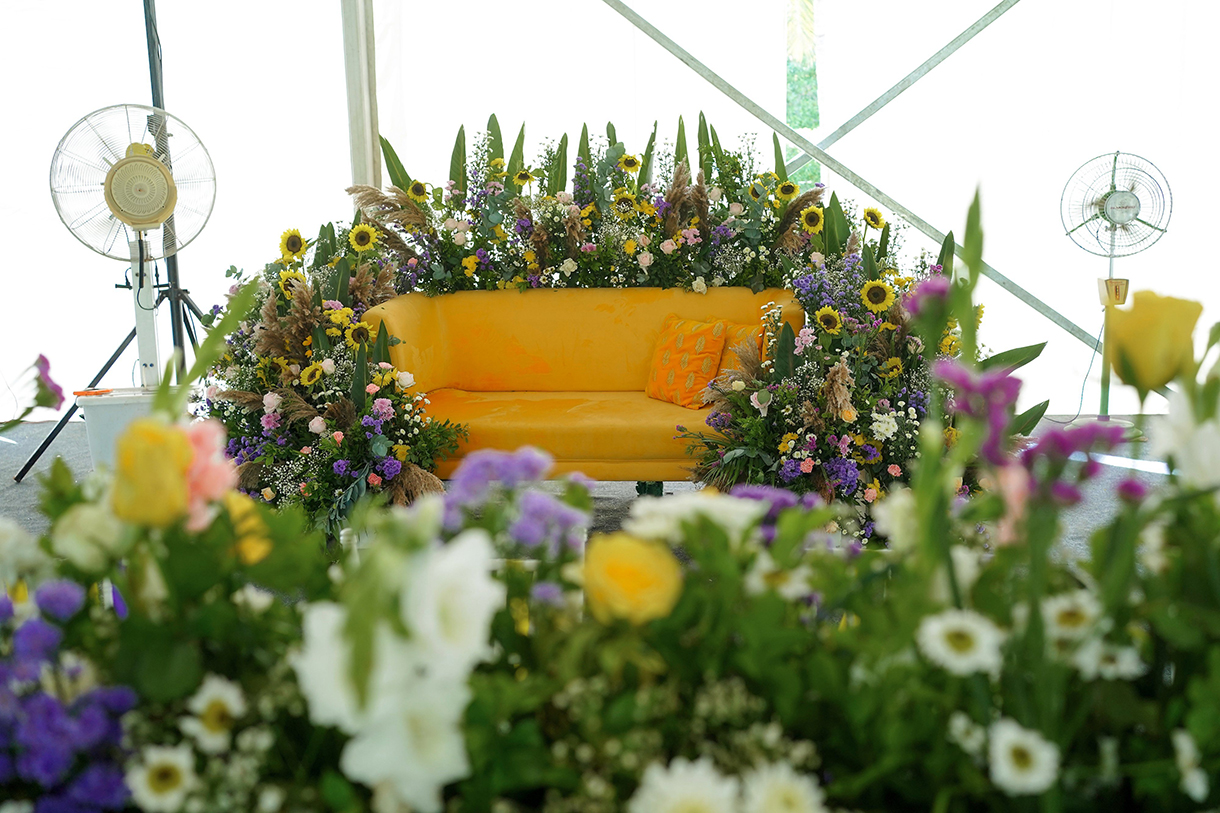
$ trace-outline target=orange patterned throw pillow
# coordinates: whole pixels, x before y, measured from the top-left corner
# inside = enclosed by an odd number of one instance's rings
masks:
[[[726,323],[726,340],[717,376],[728,371],[741,369],[739,357],[733,349],[741,345],[753,343],[757,348],[761,359],[763,348],[763,328],[762,324],[752,325],[742,325],[734,323]]]
[[[666,318],[656,344],[645,390],[647,396],[693,409],[703,409],[702,392],[717,374],[726,339],[726,323],[722,321],[709,322],[681,319],[671,313]]]

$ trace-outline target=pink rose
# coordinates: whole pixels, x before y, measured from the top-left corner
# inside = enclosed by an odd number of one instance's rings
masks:
[[[387,362],[379,362],[378,367],[383,370],[393,369],[392,368],[393,365]]]
[[[678,247],[672,239],[667,239],[659,245],[661,251],[666,255],[672,254]]]
[[[737,216],[741,215],[744,211],[744,205],[738,202],[733,202],[729,204],[729,211],[731,215]]]
[[[316,416],[308,423],[308,430],[313,433],[320,435],[326,432],[327,427],[324,418],[321,416]]]
[[[562,205],[566,205],[571,203],[574,197],[569,193],[565,191],[560,191],[556,193],[556,201]]]
[[[382,479],[376,473],[370,472],[368,476],[368,484],[373,487],[379,487],[382,483]]]
[[[337,444],[341,444],[344,438],[344,433],[341,431],[337,431],[333,433],[332,437]]]
[[[887,469],[887,472],[893,477],[897,477],[901,476],[902,472],[901,467],[897,464],[890,464]]]
[[[208,387],[205,392],[205,398],[209,401],[214,401],[217,394],[219,390],[218,386],[213,384]]]
[[[211,505],[239,484],[234,462],[225,456],[226,432],[223,425],[213,419],[192,424],[184,430],[194,453],[187,472],[188,500],[188,512],[187,529],[193,531],[202,531],[211,523],[214,513]]]
[[[324,374],[330,375],[335,372],[335,364],[333,359],[328,358],[321,360],[320,365]]]
[[[581,212],[581,207],[574,204],[568,205],[567,211],[568,215],[572,217],[579,217]]]
[[[269,414],[277,411],[282,403],[282,397],[276,393],[268,392],[263,397],[263,404],[264,412]]]
[[[380,389],[378,385],[370,383],[366,386],[365,391],[369,394],[373,394],[377,393]]]
[[[312,451],[312,446],[305,446],[300,449],[300,453],[304,455],[309,455]]]
[[[637,256],[637,260],[641,268],[646,269],[653,263],[654,258],[652,254],[648,252],[642,252]]]
[[[866,502],[871,503],[877,498],[877,493],[876,489],[870,487],[870,488],[865,489],[864,498]]]
[[[647,234],[642,234],[639,239],[640,245],[645,248],[649,246],[652,238]]]
[[[452,242],[457,246],[463,246],[467,243],[468,239],[467,235],[463,232],[459,231],[452,234]]]

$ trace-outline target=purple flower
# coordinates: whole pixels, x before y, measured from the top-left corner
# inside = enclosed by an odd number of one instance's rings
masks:
[[[533,585],[531,589],[531,598],[538,603],[555,607],[562,607],[564,604],[564,598],[563,591],[560,585],[554,582],[548,581],[542,581]]]
[[[1056,481],[1051,484],[1050,491],[1051,497],[1053,501],[1062,506],[1072,506],[1077,504],[1082,500],[1082,495],[1079,489],[1075,486],[1063,481]]]
[[[942,359],[933,366],[932,373],[934,377],[950,385],[956,393],[953,405],[953,411],[987,422],[988,434],[980,449],[983,458],[996,465],[1003,465],[1007,459],[1004,447],[1004,432],[1010,419],[1010,412],[1017,399],[1021,385],[1021,380],[1011,377],[1007,368],[976,373],[956,361]]]
[[[13,635],[13,653],[19,660],[34,661],[41,661],[49,659],[57,649],[62,639],[62,632],[56,627],[48,624],[39,618],[31,618],[19,627]]]
[[[920,282],[911,292],[908,296],[905,303],[908,310],[915,318],[928,311],[929,306],[938,305],[942,308],[946,306],[949,293],[951,289],[951,282],[947,277],[936,275]]]
[[[88,766],[68,785],[67,794],[70,799],[86,807],[98,807],[116,810],[124,807],[130,795],[125,783],[124,774],[119,765],[96,763]]]
[[[60,621],[65,621],[77,613],[84,604],[85,592],[81,586],[73,582],[67,581],[52,581],[39,586],[35,592],[35,602],[39,609],[45,614]]]
[[[508,529],[513,539],[530,548],[546,545],[552,555],[556,554],[562,544],[574,549],[580,546],[589,521],[589,515],[544,492],[529,490],[522,494],[518,501],[519,516]]]
[[[848,496],[855,492],[858,485],[859,474],[857,465],[855,461],[847,458],[832,458],[824,463],[823,467],[831,484],[844,496]]]
[[[800,464],[800,460],[790,459],[784,462],[781,467],[779,473],[780,478],[786,483],[790,483],[801,475]]]
[[[374,414],[380,421],[388,420],[394,416],[394,409],[390,400],[386,398],[379,398],[374,400],[372,408]]]
[[[399,474],[402,468],[402,463],[393,457],[385,457],[378,466],[387,481],[392,479]]]
[[[717,431],[723,432],[732,424],[732,414],[727,412],[711,411],[705,422],[708,426]]]
[[[264,430],[269,431],[279,428],[281,419],[280,413],[276,412],[264,414],[261,418],[261,424]]]
[[[1064,463],[1072,455],[1078,452],[1087,453],[1094,450],[1108,451],[1122,441],[1125,431],[1122,426],[1108,422],[1094,421],[1081,426],[1065,429],[1052,428],[1042,434],[1034,445],[1023,452],[1022,461],[1027,468],[1031,468],[1037,459],[1043,458],[1056,463]]]
[[[35,362],[34,366],[37,372],[37,390],[36,403],[40,406],[48,407],[54,409],[59,409],[63,403],[65,397],[62,388],[52,380],[49,374],[49,360],[43,355],[39,355]]]
[[[1148,495],[1148,487],[1142,482],[1134,478],[1126,478],[1120,482],[1117,488],[1117,493],[1120,498],[1129,503],[1137,504],[1143,501]]]
[[[348,460],[344,459],[339,459],[333,464],[332,469],[335,474],[339,476],[343,476],[347,474],[350,465]]]
[[[0,591],[0,623],[4,623],[10,620],[14,614],[14,610],[12,602],[6,593]]]

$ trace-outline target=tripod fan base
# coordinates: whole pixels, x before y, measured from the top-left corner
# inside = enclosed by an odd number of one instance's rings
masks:
[[[1147,440],[1147,436],[1137,428],[1133,422],[1106,416],[1092,416],[1079,418],[1071,422],[1068,426],[1074,429],[1100,422],[1123,427],[1124,431],[1123,442],[1143,442]]]

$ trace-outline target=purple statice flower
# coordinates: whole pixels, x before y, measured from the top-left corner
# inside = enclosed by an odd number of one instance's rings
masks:
[[[0,625],[7,622],[14,617],[14,608],[12,602],[7,593],[0,591]]]
[[[1116,490],[1119,497],[1126,502],[1136,504],[1140,503],[1147,497],[1149,490],[1147,486],[1139,480],[1134,478],[1126,478],[1119,483]]]
[[[476,451],[467,456],[452,475],[445,497],[445,526],[454,531],[461,523],[461,509],[477,507],[483,503],[493,491],[493,483],[499,483],[502,488],[511,490],[524,483],[539,480],[553,466],[553,458],[542,450],[526,446],[513,452],[485,449]]]
[[[779,471],[779,476],[782,481],[789,484],[801,475],[800,465],[800,461],[795,459],[789,459],[784,462]]]
[[[65,621],[77,613],[84,604],[85,592],[81,586],[73,582],[67,581],[53,581],[45,583],[37,588],[35,592],[35,602],[42,613],[60,621]]]
[[[521,236],[527,238],[534,232],[534,226],[530,218],[526,217],[517,219],[514,228],[516,233]]]
[[[847,458],[832,458],[824,463],[823,467],[830,482],[843,496],[849,496],[856,490],[859,480],[859,471],[855,461]]]
[[[516,541],[529,548],[536,548],[545,545],[552,556],[559,552],[561,545],[577,550],[583,541],[585,531],[589,523],[589,515],[544,492],[529,490],[521,495],[517,503],[519,516],[509,527],[509,534]]]
[[[716,411],[711,411],[705,422],[712,429],[722,432],[729,428],[732,422],[732,413]]]
[[[948,297],[951,289],[951,281],[947,277],[935,275],[918,283],[906,298],[905,306],[912,316],[918,317],[923,313],[927,313],[930,307],[937,305],[942,309],[947,306]]]
[[[30,618],[17,629],[13,636],[13,654],[20,661],[40,661],[47,660],[58,648],[62,639],[62,633],[58,628],[47,623],[39,618]]]
[[[334,462],[332,469],[335,474],[342,477],[348,473],[350,464],[348,460],[344,459],[341,459]]]
[[[549,581],[542,581],[533,585],[531,589],[531,598],[540,604],[556,607],[560,607],[564,606],[564,594],[561,586],[555,582]]]
[[[117,810],[124,807],[130,795],[126,785],[122,769],[116,764],[95,763],[88,766],[67,786],[67,797],[86,809],[97,807],[105,809]]]
[[[982,456],[994,465],[1003,465],[1007,459],[1004,443],[1004,431],[1008,424],[1013,406],[1016,402],[1021,386],[1020,380],[1011,376],[1009,370],[1003,369],[975,373],[955,360],[943,359],[935,363],[932,370],[933,376],[951,386],[956,391],[952,410],[986,422],[989,431],[980,449]]]
[[[45,355],[40,354],[37,358],[34,365],[37,375],[37,396],[36,403],[41,406],[57,409],[63,404],[65,396],[61,387],[49,375],[49,362]]]
[[[386,481],[392,479],[400,473],[402,469],[402,463],[394,457],[386,457],[378,464],[378,468],[382,473]]]
[[[870,520],[865,523],[862,529],[862,537],[865,539],[871,539],[874,532],[874,522]]]
[[[803,500],[789,490],[765,485],[737,484],[730,489],[729,494],[735,497],[768,503],[769,508],[760,525],[760,531],[764,542],[769,545],[774,540],[776,533],[776,524],[781,513],[789,509],[799,506],[804,507]],[[797,462],[797,476],[801,473]]]

